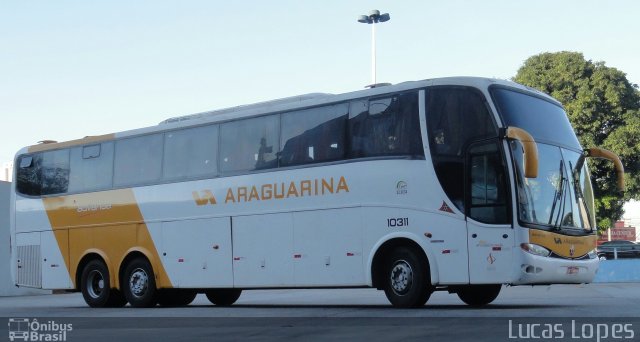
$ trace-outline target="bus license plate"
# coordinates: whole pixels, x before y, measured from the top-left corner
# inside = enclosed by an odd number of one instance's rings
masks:
[[[575,266],[570,266],[568,267],[567,268],[567,274],[569,275],[574,274],[578,274],[579,271],[579,267]]]

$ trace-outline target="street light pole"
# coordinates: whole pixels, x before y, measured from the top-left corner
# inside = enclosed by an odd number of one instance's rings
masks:
[[[360,15],[358,18],[358,22],[372,25],[372,49],[371,53],[372,63],[372,83],[371,85],[372,87],[376,85],[376,49],[375,24],[385,22],[390,20],[390,16],[388,13],[380,14],[380,10],[373,10],[367,15]]]

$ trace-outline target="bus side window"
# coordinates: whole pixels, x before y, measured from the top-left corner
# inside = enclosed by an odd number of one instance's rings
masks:
[[[124,139],[116,141],[115,148],[114,175],[113,186],[132,186],[159,181],[162,171],[161,164],[162,160],[163,138],[163,134],[153,134],[137,137]]]
[[[215,176],[217,173],[217,159],[218,125],[209,125],[200,127],[165,132],[163,167],[163,176],[165,180],[174,180],[206,176]]]
[[[428,90],[427,95],[426,113],[429,142],[433,163],[436,174],[444,191],[457,208],[464,211],[464,184],[465,180],[464,169],[465,162],[464,158],[465,148],[475,141],[497,136],[497,129],[486,106],[486,102],[480,92],[466,87],[435,87]]]
[[[346,104],[338,104],[282,114],[282,127],[281,142],[282,150],[278,153],[281,167],[330,161],[343,159],[345,154],[345,143],[346,125],[348,109]]]
[[[219,158],[220,170],[223,172],[232,172],[249,171],[259,169],[267,169],[277,167],[276,153],[279,148],[279,114],[241,120],[225,123],[220,126],[220,141]]]
[[[354,158],[394,155],[400,156],[405,155],[419,156],[423,155],[418,109],[418,92],[410,92],[383,98],[374,99],[367,101],[355,101],[351,103],[349,125],[351,140],[350,158]]]
[[[106,189],[112,187],[113,173],[114,142],[105,142],[105,143],[75,147],[70,150],[70,167],[71,169],[69,181],[69,192],[80,192]]]
[[[69,164],[69,152],[68,148],[63,150],[59,150],[46,152],[43,153],[42,167],[41,169],[42,175],[42,181],[41,194],[44,195],[65,193],[68,189],[70,169]]]
[[[24,155],[19,158],[17,170],[16,184],[18,192],[25,195],[34,196],[39,196],[41,193],[41,174],[42,154],[33,154],[31,155]]]
[[[497,142],[493,142],[480,144],[474,144],[469,150],[468,165],[469,189],[467,189],[469,210],[469,217],[481,222],[493,224],[508,223],[508,197],[505,166],[500,155]]]

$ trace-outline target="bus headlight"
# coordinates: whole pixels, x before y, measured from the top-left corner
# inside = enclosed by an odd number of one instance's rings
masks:
[[[545,257],[549,256],[551,252],[546,248],[535,244],[527,243],[523,243],[520,245],[523,250],[531,254],[539,256]]]
[[[590,259],[594,259],[598,258],[597,249],[595,249],[591,250],[588,254],[588,255]]]

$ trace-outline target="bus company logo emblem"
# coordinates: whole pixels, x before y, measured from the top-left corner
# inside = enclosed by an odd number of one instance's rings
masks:
[[[442,203],[442,205],[439,210],[444,212],[451,213],[453,214],[454,212],[446,203],[444,200]]]
[[[406,182],[404,181],[398,181],[396,187],[396,191],[398,195],[404,195],[408,193],[408,187]]]
[[[562,244],[562,239],[560,238],[554,238],[555,245],[556,244]]]
[[[575,245],[572,244],[570,247],[569,252],[570,256],[573,257],[575,253]]]
[[[193,191],[192,194],[193,198],[195,202],[198,206],[206,205],[209,203],[213,205],[217,204],[215,197],[212,192],[213,191],[208,190],[204,190],[199,193],[197,191]]]

